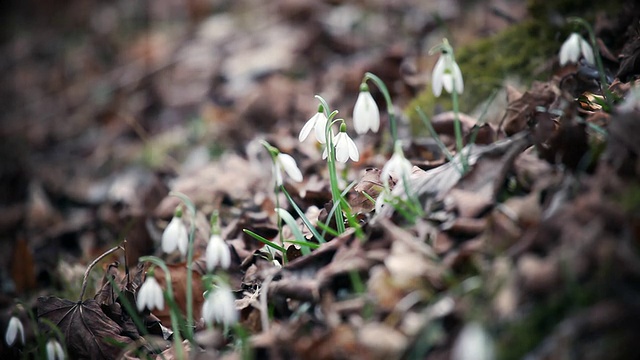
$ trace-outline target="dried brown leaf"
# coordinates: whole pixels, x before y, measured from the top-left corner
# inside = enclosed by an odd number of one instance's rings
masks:
[[[59,328],[63,335],[71,358],[117,359],[121,352],[121,348],[113,343],[128,344],[132,342],[130,338],[122,336],[122,328],[103,313],[98,303],[92,299],[81,302],[75,302],[55,297],[39,297],[37,305],[38,319],[44,318],[50,321]]]

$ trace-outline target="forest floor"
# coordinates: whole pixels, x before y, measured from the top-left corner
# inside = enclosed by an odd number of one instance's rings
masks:
[[[0,359],[45,357],[45,341],[55,336],[71,358],[178,358],[181,351],[191,358],[262,359],[640,359],[640,93],[632,88],[640,72],[640,7],[629,3],[614,10],[588,9],[559,2],[555,8],[543,1],[358,1],[188,1],[112,2],[47,0],[35,7],[16,4],[5,12],[0,69],[0,215],[0,333],[5,335],[12,315],[24,323],[27,344],[0,344]],[[343,118],[359,152],[358,160],[337,164],[337,185],[345,192],[344,225],[335,223],[330,171],[313,134],[302,143],[298,138],[303,125],[318,111],[318,94]],[[466,90],[460,96],[462,137],[468,151],[468,171],[462,171],[456,150],[455,117],[447,91],[438,98],[432,96],[432,70],[439,56],[428,51],[447,38],[459,57]],[[136,312],[134,299],[151,267],[139,257],[153,255],[168,265],[177,317],[170,309]],[[367,83],[381,111],[380,131],[356,135],[351,116],[365,72],[376,74],[388,87],[393,106],[388,110],[382,91],[371,80]],[[571,32],[588,33],[566,20],[579,15],[592,25],[604,72],[584,61],[560,66],[557,52]],[[238,323],[229,327],[207,324],[202,309],[211,280],[227,282],[234,295]],[[167,255],[161,250],[162,235],[178,207],[191,233],[193,261],[176,251]],[[294,158],[304,178],[298,182],[284,175],[284,191],[274,191],[274,166],[264,141]],[[394,152],[392,122],[412,169],[409,179],[383,178],[381,170]],[[215,213],[221,236],[230,251],[230,266],[208,269],[206,254]],[[544,39],[531,54],[501,52],[507,42],[490,41],[514,29],[527,29],[517,39]],[[382,195],[407,201],[376,209],[373,200]],[[418,104],[438,134],[432,137],[416,114]],[[528,68],[520,72],[510,56],[525,55]],[[153,274],[167,292],[166,272],[157,266]],[[277,207],[288,210],[296,223],[279,221]]]

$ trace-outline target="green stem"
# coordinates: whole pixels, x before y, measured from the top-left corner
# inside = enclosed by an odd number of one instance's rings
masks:
[[[194,329],[193,308],[193,297],[192,286],[193,276],[192,272],[193,264],[194,247],[196,226],[195,228],[196,214],[195,204],[184,194],[177,192],[170,192],[169,195],[178,197],[184,202],[188,209],[191,216],[190,223],[190,228],[188,236],[187,262],[186,267],[187,267],[186,306],[186,336],[192,344],[194,341],[193,333]]]
[[[167,302],[173,301],[174,297],[173,293],[171,276],[169,270],[164,262],[156,256],[144,256],[139,258],[139,261],[144,262],[149,262],[159,267],[163,270],[165,275],[166,291],[164,294]],[[169,309],[170,316],[174,333],[174,345],[177,359],[184,359],[182,344],[182,340],[179,327],[179,320],[177,316],[177,312],[173,309]]]
[[[327,163],[329,171],[332,196],[334,204],[340,204],[339,210],[335,212],[336,229],[341,235],[345,230],[342,208],[342,204],[340,195],[340,191],[338,183],[336,167],[335,150],[333,143],[333,135],[331,129],[333,125],[333,118],[337,115],[337,111],[329,113],[328,112],[330,108],[325,100],[321,96],[317,95],[315,97],[320,101],[324,109],[325,114],[327,117],[327,123],[325,131],[327,155]]]
[[[454,115],[454,130],[456,145],[456,151],[461,160],[462,170],[462,174],[466,173],[468,169],[467,161],[467,157],[462,154],[463,146],[463,140],[462,136],[461,123],[459,115],[459,106],[458,95],[454,80],[453,86],[453,90],[451,94],[452,98],[453,109]]]
[[[392,136],[393,144],[398,140],[397,127],[395,116],[395,112],[388,89],[384,83],[379,77],[372,73],[368,72],[364,76],[364,81],[368,80],[372,80],[376,85],[383,95],[385,99],[387,108],[387,113],[389,118],[390,128]]]

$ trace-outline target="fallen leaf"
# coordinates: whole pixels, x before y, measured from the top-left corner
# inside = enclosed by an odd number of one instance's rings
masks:
[[[105,315],[97,302],[91,299],[80,302],[75,302],[55,297],[38,297],[37,312],[38,319],[46,319],[50,321],[60,329],[66,341],[66,347],[71,358],[112,359],[117,359],[122,351],[121,347],[112,342],[125,346],[133,341],[129,338],[121,336],[122,328],[116,323]]]

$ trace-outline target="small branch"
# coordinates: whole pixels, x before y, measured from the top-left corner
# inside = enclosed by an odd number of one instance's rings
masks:
[[[88,277],[90,272],[95,265],[107,256],[116,251],[121,249],[124,250],[123,246],[118,245],[118,246],[112,248],[108,250],[97,258],[91,263],[90,263],[85,272],[83,278],[81,293],[79,298],[79,302],[82,302],[86,289],[88,282]]]

